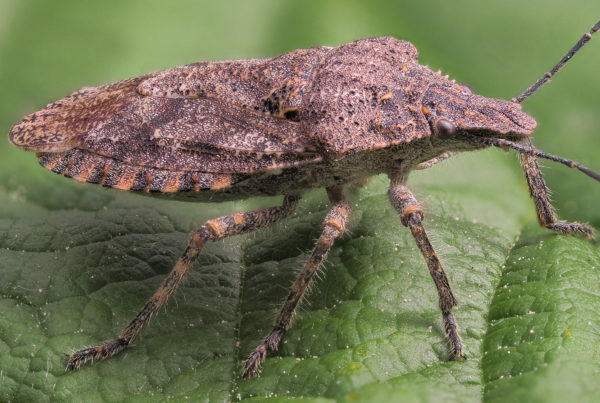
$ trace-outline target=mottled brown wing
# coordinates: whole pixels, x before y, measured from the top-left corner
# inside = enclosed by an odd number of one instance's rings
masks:
[[[138,90],[140,94],[156,97],[164,97],[205,98],[218,99],[230,105],[292,121],[298,121],[297,111],[305,93],[310,87],[314,75],[325,58],[334,48],[324,47],[316,47],[307,49],[299,49],[272,59],[257,59],[219,62],[203,62],[175,68],[149,75],[140,83]]]
[[[171,98],[139,95],[133,91],[129,102],[117,113],[111,116],[86,134],[78,148],[134,165],[171,170],[219,173],[245,173],[283,168],[319,159],[310,141],[303,135],[299,124],[228,104],[216,98]]]
[[[273,170],[319,160],[314,145],[302,131],[295,113],[315,67],[329,48],[315,48],[295,51],[274,59],[207,63],[199,63],[103,86],[82,89],[40,111],[27,116],[11,130],[10,139],[16,146],[41,153],[40,162],[49,169],[75,178],[122,188],[144,188],[153,190],[149,183],[158,175],[177,177],[188,184],[173,183],[163,191],[213,188],[216,182],[225,186],[233,175]],[[210,177],[205,186],[200,185],[203,177]],[[196,176],[182,175],[192,171]]]

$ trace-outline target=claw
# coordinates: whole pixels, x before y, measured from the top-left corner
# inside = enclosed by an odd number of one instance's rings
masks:
[[[451,351],[449,356],[449,360],[452,361],[463,361],[467,360],[467,356],[462,353],[462,351]]]
[[[244,364],[244,368],[242,372],[242,376],[244,379],[255,378],[259,376],[261,371],[261,363],[265,361],[267,351],[267,347],[265,344],[261,344],[252,352]]]

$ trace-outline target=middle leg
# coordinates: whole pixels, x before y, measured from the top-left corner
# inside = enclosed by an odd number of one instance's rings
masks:
[[[451,310],[457,303],[450,287],[449,281],[437,256],[428,238],[422,223],[423,214],[419,205],[416,199],[408,187],[405,186],[405,181],[403,177],[391,177],[392,182],[389,191],[389,197],[392,204],[401,216],[402,224],[409,228],[427,264],[431,276],[436,286],[439,297],[439,306],[442,312],[445,332],[447,338],[450,344],[450,359],[464,359],[462,348],[462,342],[458,332],[458,326]]]
[[[313,277],[336,239],[344,233],[351,209],[343,193],[342,186],[326,189],[332,206],[324,221],[322,233],[317,242],[309,259],[304,266],[297,279],[292,286],[288,296],[276,319],[272,330],[263,341],[250,355],[244,364],[243,373],[244,379],[258,376],[260,372],[260,365],[265,359],[268,352],[276,351],[279,343],[284,333],[291,325],[292,318],[297,308],[310,285]]]

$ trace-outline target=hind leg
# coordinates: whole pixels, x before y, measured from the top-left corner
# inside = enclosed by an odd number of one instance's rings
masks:
[[[170,273],[136,317],[124,328],[118,338],[109,340],[100,345],[80,350],[68,356],[68,364],[71,369],[76,369],[89,360],[100,359],[107,359],[117,354],[132,344],[151,319],[165,303],[178,286],[195,261],[203,245],[209,240],[219,240],[229,236],[245,233],[270,225],[284,218],[293,212],[298,203],[300,196],[286,196],[282,206],[262,209],[250,212],[236,214],[222,217],[207,221],[200,229],[193,234],[185,250]]]

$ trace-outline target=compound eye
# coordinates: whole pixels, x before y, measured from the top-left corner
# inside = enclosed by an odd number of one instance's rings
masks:
[[[441,117],[435,120],[434,127],[436,134],[441,135],[451,135],[455,133],[456,131],[456,126],[449,120]]]

